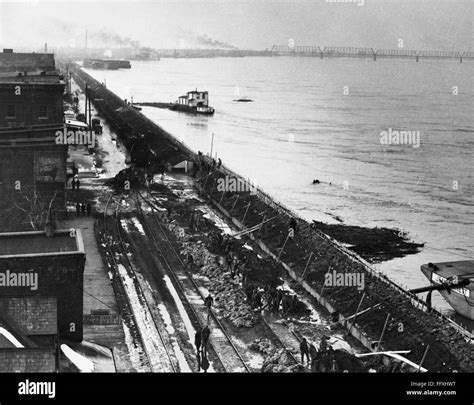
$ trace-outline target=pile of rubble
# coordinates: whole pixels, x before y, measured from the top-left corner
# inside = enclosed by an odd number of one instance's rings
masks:
[[[189,255],[192,255],[194,263],[199,267],[208,266],[212,265],[217,263],[215,255],[211,254],[203,245],[203,241],[193,242],[189,242],[185,241],[187,242],[183,242],[183,247],[180,252],[185,258]]]
[[[206,248],[201,244],[196,244],[186,243],[183,248],[182,252],[186,255],[191,254],[194,259],[194,263],[198,265],[200,275],[205,276],[210,280],[210,293],[214,296],[215,304],[221,314],[231,322],[235,327],[244,327],[249,328],[255,325],[259,319],[257,315],[245,301],[245,297],[240,290],[240,286],[235,284],[229,274],[224,272],[224,267],[217,265],[215,256],[208,252]]]
[[[208,251],[202,242],[194,242],[189,241],[190,237],[186,235],[183,228],[169,222],[167,226],[182,242],[182,247],[180,253],[185,257],[191,255],[195,264],[199,274],[207,277],[210,281],[209,291],[214,298],[214,304],[221,314],[231,322],[236,327],[252,327],[259,321],[259,317],[245,301],[245,297],[240,290],[240,286],[235,282],[219,263],[218,256],[214,255]]]
[[[252,327],[258,322],[259,318],[249,305],[245,302],[245,298],[241,292],[240,287],[235,284],[229,274],[224,273],[222,267],[208,266],[204,266],[200,269],[199,273],[209,278],[212,283],[212,293],[215,297],[215,301],[216,305],[224,316],[236,327]]]
[[[264,361],[261,370],[262,372],[271,373],[285,373],[306,372],[306,370],[302,364],[294,364],[294,360],[289,356],[287,350],[282,348],[278,349],[266,338],[262,338],[260,339],[256,339],[250,346],[250,348],[264,355]]]

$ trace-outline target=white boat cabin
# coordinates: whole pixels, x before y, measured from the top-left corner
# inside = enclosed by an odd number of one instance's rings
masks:
[[[204,91],[205,92],[195,90],[195,91],[186,92],[187,94],[178,98],[178,104],[193,107],[208,107],[209,103],[209,99],[208,92]]]

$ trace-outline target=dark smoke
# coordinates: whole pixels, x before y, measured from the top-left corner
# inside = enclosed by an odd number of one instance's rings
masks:
[[[234,46],[227,43],[216,40],[214,40],[208,36],[206,35],[198,35],[196,39],[198,44],[203,46],[207,46],[215,48],[224,49],[238,49],[238,48]]]
[[[93,32],[90,35],[92,40],[100,42],[104,45],[112,47],[131,47],[135,49],[140,47],[139,41],[134,40],[129,37],[123,37],[114,32],[106,30],[107,29],[103,28],[99,31]]]

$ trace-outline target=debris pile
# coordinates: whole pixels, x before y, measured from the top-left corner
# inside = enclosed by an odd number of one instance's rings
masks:
[[[246,302],[239,285],[235,282],[229,274],[224,272],[224,268],[218,263],[218,257],[208,251],[202,242],[188,241],[191,237],[185,234],[184,228],[168,222],[167,226],[182,242],[182,246],[180,253],[185,257],[192,256],[195,267],[199,274],[207,277],[210,281],[209,289],[215,300],[215,306],[223,316],[229,320],[236,327],[252,327],[258,322],[259,317]]]
[[[212,280],[212,293],[216,298],[216,305],[221,311],[224,317],[228,318],[233,325],[237,327],[253,327],[258,321],[258,316],[246,302],[244,297],[240,291],[240,287],[235,285],[233,281],[229,275],[223,272],[222,268],[210,266],[203,266],[198,273],[205,276]]]
[[[256,339],[250,346],[250,348],[264,355],[264,361],[261,370],[262,372],[271,373],[285,373],[305,372],[306,370],[302,364],[294,364],[294,360],[289,356],[286,349],[277,349],[266,337],[261,339]]]

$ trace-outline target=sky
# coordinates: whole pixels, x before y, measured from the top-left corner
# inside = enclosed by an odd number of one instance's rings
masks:
[[[116,41],[127,44],[137,40],[141,45],[159,48],[169,48],[205,46],[216,41],[243,49],[265,49],[277,44],[286,45],[292,39],[296,45],[369,47],[389,49],[397,48],[402,39],[404,49],[439,50],[474,50],[474,0],[153,0],[104,1],[82,0],[0,0],[0,47],[41,49],[46,41],[50,48],[74,46],[84,46],[86,28],[88,32],[89,46],[100,46],[105,40],[112,47]]]

